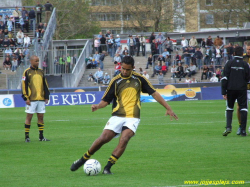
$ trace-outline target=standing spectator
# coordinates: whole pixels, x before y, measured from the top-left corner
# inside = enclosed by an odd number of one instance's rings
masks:
[[[111,34],[109,39],[107,40],[108,48],[108,52],[110,56],[110,57],[114,57],[114,47],[115,41],[112,35],[113,34]]]
[[[96,37],[100,40],[102,37],[102,32],[99,32],[98,36]]]
[[[0,30],[3,32],[5,29],[5,25],[2,20],[1,22],[0,20]]]
[[[37,18],[37,23],[40,23],[42,20],[42,16],[41,18],[42,13],[43,5],[38,2],[37,3],[37,4],[35,8],[36,8]]]
[[[171,58],[171,53],[173,50],[173,43],[171,39],[169,38],[171,37],[167,37],[167,39],[165,47],[169,53],[170,55]]]
[[[96,52],[99,52],[100,44],[100,42],[98,38],[95,38],[94,43],[94,47]]]
[[[182,37],[181,46],[182,44],[182,50],[184,51],[188,46],[188,41],[184,38],[186,37]]]
[[[203,56],[200,50],[200,48],[196,48],[196,49],[194,56],[195,60],[196,58],[196,63],[199,69],[201,68],[202,64],[202,60]]]
[[[12,31],[13,23],[11,19],[12,18],[8,18],[7,23],[8,31],[11,32]]]
[[[195,37],[196,36],[192,36],[192,37],[189,42],[189,46],[193,48],[196,48],[198,45],[198,43]]]
[[[48,23],[50,18],[53,7],[51,3],[50,4],[48,0],[47,3],[44,5],[45,9],[45,22]]]
[[[206,52],[204,59],[204,63],[205,65],[209,65],[211,62],[212,56],[212,52],[208,46]]]
[[[105,69],[104,68],[104,63],[103,62],[106,55],[106,51],[102,51],[102,52],[99,58],[99,62],[101,70]]]
[[[149,43],[154,43],[155,37],[154,31],[153,33],[152,31],[150,38],[149,39]]]
[[[27,32],[29,32],[29,18],[28,14],[25,14],[24,21],[24,26]]]
[[[23,47],[27,47],[28,48],[30,44],[31,41],[29,36],[27,35],[24,36],[24,42],[23,40],[24,44]]]
[[[159,85],[160,84],[164,84],[164,77],[162,71],[160,71],[157,78],[158,78]]]
[[[155,62],[155,60],[156,56],[155,56],[157,53],[157,46],[155,42],[155,41],[154,39],[151,43],[151,53],[153,58],[153,62]]]
[[[106,72],[103,78],[103,84],[108,85],[110,81],[111,78],[110,77],[107,72]]]
[[[152,60],[153,62],[152,54],[150,54],[148,58],[146,68],[144,69],[148,69],[148,66],[151,65],[152,67]]]
[[[149,75],[145,70],[142,75],[143,76],[147,79],[149,79]]]
[[[222,51],[220,50],[220,46],[217,46],[215,50],[216,64],[217,65],[221,65],[222,55]]]
[[[11,61],[9,57],[6,57],[3,63],[3,68],[4,66],[5,70],[10,70],[10,69],[12,65]]]
[[[158,44],[159,54],[163,54],[161,53],[163,52],[162,45],[164,38],[162,35],[162,33],[159,33],[156,38]]]
[[[233,58],[234,49],[232,43],[229,43],[228,47],[227,48],[228,60],[232,60]]]
[[[245,55],[247,52],[247,41],[245,41],[243,46],[244,52]]]
[[[103,34],[101,38],[100,37],[101,51],[107,51],[106,40],[106,39]]]
[[[202,38],[201,45],[201,51],[203,55],[204,57],[206,53],[206,43],[205,38]]]
[[[186,65],[190,65],[190,61],[191,55],[189,52],[189,48],[188,47],[184,48],[183,53],[183,54],[185,62]]]
[[[175,74],[177,69],[175,65],[174,64],[171,68],[171,79],[175,78]]]
[[[32,30],[34,29],[33,25],[35,21],[36,17],[35,8],[34,6],[29,12],[30,27],[31,31]],[[39,23],[38,21],[37,23]]]
[[[19,21],[20,16],[22,16],[21,12],[19,10],[17,6],[14,11],[13,10],[12,14],[14,18],[15,22],[16,29],[17,28],[17,24]]]
[[[24,30],[24,23],[25,25],[24,19],[21,15],[19,18],[20,29],[21,27],[22,33]]]
[[[214,41],[214,46],[219,46],[220,48],[223,44],[223,43],[222,39],[218,36],[217,37]]]
[[[99,67],[98,71],[94,74],[94,77],[95,83],[100,83],[103,79],[103,72]]]
[[[120,41],[121,41],[120,37],[121,36],[117,35],[115,40],[114,51],[115,53],[118,47],[119,48],[121,45]]]
[[[28,15],[28,11],[24,8],[26,7],[22,7],[22,9],[21,14],[23,19],[25,19],[26,15],[27,13]]]
[[[127,44],[129,48],[129,50],[130,56],[134,56],[134,53],[135,41],[132,35],[129,35],[129,38],[127,40]]]
[[[12,64],[12,70],[11,68],[12,72],[16,72],[17,66],[18,66],[18,62],[16,57],[13,57]]]
[[[227,46],[226,44],[223,49],[223,53],[221,54],[223,54],[223,58],[224,64],[225,66],[225,62],[226,63],[228,59]]]
[[[210,82],[218,82],[218,78],[217,78],[215,73],[212,74],[214,75],[210,78]]]
[[[146,40],[144,36],[142,34],[140,38],[140,42],[142,49],[142,55],[145,56],[145,52],[146,48],[145,49],[146,45]]]
[[[213,45],[213,42],[211,37],[210,35],[207,39],[206,44],[209,49],[211,49]]]
[[[140,39],[138,35],[135,37],[135,42],[136,46],[137,56],[139,56],[140,48]]]

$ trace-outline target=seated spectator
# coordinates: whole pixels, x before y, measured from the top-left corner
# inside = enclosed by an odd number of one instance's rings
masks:
[[[157,60],[159,60],[157,61],[161,63],[161,66],[164,61],[165,63],[165,58],[160,54]]]
[[[221,76],[221,72],[220,68],[217,68],[216,71],[216,77],[217,77],[219,82],[220,82]]]
[[[121,63],[121,58],[119,54],[117,53],[116,52],[114,59],[114,65],[118,64],[116,63]]]
[[[15,51],[14,52],[18,57],[22,52],[22,50],[21,49],[17,47]]]
[[[211,66],[210,64],[208,74],[208,78],[209,80],[212,76],[214,72],[214,68],[212,64]]]
[[[201,77],[201,80],[203,80],[204,78],[205,75],[205,80],[207,79],[209,68],[208,69],[207,65],[204,65]]]
[[[42,39],[45,33],[45,30],[43,28],[40,35],[41,35],[41,37]]]
[[[9,30],[8,34],[8,38],[12,39],[13,37],[12,31],[11,33]]]
[[[148,69],[148,66],[151,65],[152,67],[152,60],[153,62],[152,54],[150,54],[148,58],[146,68],[144,69]]]
[[[3,33],[4,33],[5,36],[8,36],[8,32],[9,34],[8,29],[4,29]]]
[[[121,63],[117,63],[115,66],[115,70],[114,77],[118,75],[119,74],[120,74],[121,67]]]
[[[162,56],[166,59],[166,57],[170,55],[169,50],[168,52],[166,48],[165,47],[163,54],[162,52]]]
[[[187,77],[185,81],[185,83],[191,83],[191,81],[189,77]]]
[[[3,63],[3,68],[4,66],[5,70],[10,70],[10,69],[12,65],[11,61],[9,57],[6,57]]]
[[[94,77],[92,73],[90,73],[88,77],[88,81],[92,82],[94,79]]]
[[[43,25],[43,30],[45,31],[47,29],[47,25],[46,21]]]
[[[197,81],[194,76],[191,81],[191,83],[197,83]]]
[[[5,25],[2,20],[1,22],[0,20],[0,30],[4,31],[5,29]]]
[[[11,67],[12,72],[16,72],[17,66],[18,66],[18,62],[16,57],[13,57],[12,64],[12,69]]]
[[[129,52],[126,46],[123,51],[123,58],[124,56],[128,56]],[[127,55],[126,54],[127,52]]]
[[[159,85],[160,84],[164,84],[164,77],[162,71],[160,71],[157,78],[158,78]]]
[[[41,37],[41,33],[37,30],[39,29],[36,29],[34,37],[36,38],[40,38]]]
[[[0,32],[0,44],[2,44],[2,43],[5,38],[5,36],[3,32],[2,31],[1,29]]]
[[[210,82],[218,82],[218,78],[217,78],[215,73],[213,73],[213,75],[211,79],[210,78]]]
[[[24,38],[24,34],[20,28],[19,31],[17,33],[16,37],[18,40],[19,36],[23,39]]]
[[[24,43],[23,46],[24,47],[29,47],[31,41],[29,36],[27,35],[25,35],[23,43]]]
[[[103,72],[99,67],[98,71],[94,74],[94,79],[95,83],[100,83],[103,79]]]
[[[10,46],[11,47],[15,47],[16,45],[16,44],[15,40],[11,38],[10,40],[9,38]]]
[[[171,56],[169,55],[167,55],[165,59],[165,63],[168,68],[171,64]]]
[[[190,70],[188,74],[188,77],[192,77],[191,76],[196,74],[196,64],[195,66],[192,62],[190,65],[189,71]]]
[[[115,54],[119,54],[119,55],[122,59],[123,53],[121,47],[119,46],[116,51]]]
[[[181,55],[177,54],[179,53],[177,51],[176,54],[175,59],[176,63],[180,63],[181,61]]]
[[[96,59],[92,58],[91,62],[92,60],[92,69],[96,69],[98,66],[98,62],[94,60]]]
[[[17,39],[17,45],[19,46],[23,46],[23,37],[22,39],[20,35]]]
[[[142,75],[143,76],[147,79],[149,79],[149,76],[147,72],[145,70]]]
[[[12,51],[10,47],[7,47],[5,51],[5,54],[9,54],[11,56],[12,55]]]
[[[168,67],[164,64],[163,63],[162,70],[163,75],[167,75],[166,74],[168,70]]]
[[[96,51],[93,57],[93,59],[97,65],[97,67],[100,62],[100,57],[101,55],[97,52],[99,51]]]
[[[111,78],[110,77],[107,72],[106,72],[103,78],[103,84],[109,84]]]
[[[39,25],[37,27],[38,31],[41,33],[44,28],[43,23],[39,23]]]
[[[24,63],[25,58],[24,60],[25,56],[22,54],[24,53],[20,53],[20,55],[18,57],[18,66],[20,66],[20,64]]]
[[[174,64],[171,68],[171,79],[175,78],[177,76],[175,74],[177,69],[175,65]]]
[[[159,62],[158,61],[158,65],[155,66],[153,75],[150,77],[154,77],[155,74],[159,74],[162,69],[161,63]]]
[[[185,77],[189,74],[190,70],[189,64],[188,66],[186,63],[185,67],[185,71],[183,75],[183,77]]]
[[[29,50],[26,46],[25,49],[23,51],[23,55],[27,57],[29,57]]]
[[[2,43],[2,46],[7,48],[8,47],[10,46],[10,42],[8,38],[6,36]]]
[[[182,78],[184,73],[184,69],[181,63],[179,63],[175,74],[178,79],[179,77],[179,81],[181,81],[181,77]]]
[[[92,67],[92,58],[88,57],[90,58],[86,58],[85,60],[86,64],[86,68],[89,69],[93,68]],[[59,61],[60,63],[60,59],[59,57]]]

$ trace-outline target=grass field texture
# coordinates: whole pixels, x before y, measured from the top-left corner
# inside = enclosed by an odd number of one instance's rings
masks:
[[[245,185],[231,185],[234,186],[250,186],[249,149],[250,137],[241,137],[236,135],[238,124],[235,112],[233,123],[233,132],[226,137],[221,136],[225,126],[225,101],[188,101],[184,102],[169,102],[175,112],[179,117],[179,121],[170,121],[169,117],[165,117],[165,109],[157,103],[142,103],[141,122],[135,137],[132,138],[124,154],[112,168],[113,175],[86,176],[81,168],[75,172],[70,171],[71,164],[83,154],[101,133],[104,126],[111,115],[111,105],[92,113],[89,105],[48,107],[45,116],[45,137],[53,141],[47,142],[38,142],[38,129],[36,123],[36,118],[33,118],[30,133],[31,143],[24,143],[24,123],[25,117],[24,108],[0,109],[0,135],[1,141],[0,162],[1,166],[0,177],[2,187],[31,187],[36,186],[55,187],[150,187],[182,186],[186,180],[213,180],[245,180]],[[119,139],[114,139],[103,147],[91,158],[98,159],[104,168],[110,155],[117,144]]]

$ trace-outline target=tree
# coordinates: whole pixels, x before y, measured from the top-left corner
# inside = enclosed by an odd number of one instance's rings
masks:
[[[57,21],[57,25],[55,37],[57,40],[60,39],[84,38],[89,38],[93,36],[93,33],[97,33],[100,29],[98,25],[98,22],[95,22],[90,19],[91,15],[89,4],[81,0],[54,0],[53,2],[53,6],[56,7]],[[36,4],[36,0],[23,0],[23,5],[26,6],[28,5],[31,6]],[[43,5],[44,4],[48,1],[46,0],[42,0],[40,1]]]

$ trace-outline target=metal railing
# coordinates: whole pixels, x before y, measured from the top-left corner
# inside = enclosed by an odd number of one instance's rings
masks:
[[[72,71],[72,73],[63,74],[62,76],[63,82],[63,87],[76,87],[78,86],[81,79],[84,73],[86,68],[86,64],[85,59],[92,55],[92,46],[93,44],[91,40],[88,40],[85,45]]]

